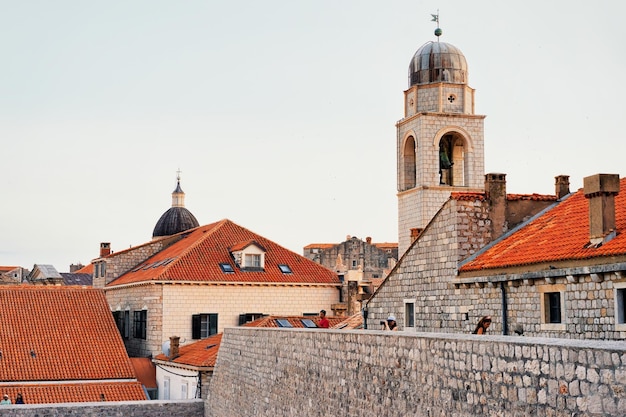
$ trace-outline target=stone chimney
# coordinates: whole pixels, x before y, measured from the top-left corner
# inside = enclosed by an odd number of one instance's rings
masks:
[[[366,240],[367,244],[371,244],[372,242],[372,238],[370,237],[366,237]]]
[[[598,174],[584,178],[584,194],[589,202],[589,217],[590,245],[598,245],[609,240],[614,236],[616,224],[615,203],[615,195],[619,194],[620,186],[619,174]]]
[[[494,240],[501,236],[507,229],[506,214],[507,203],[506,186],[506,174],[498,173],[490,173],[485,175],[485,191],[490,207],[490,212],[489,216],[491,224],[491,238]]]
[[[570,186],[569,179],[569,175],[560,175],[555,177],[555,194],[558,200],[562,199],[562,198],[570,193],[569,184]]]
[[[172,360],[179,356],[179,347],[180,337],[178,336],[171,336],[170,339],[170,350],[168,360]]]
[[[102,242],[100,245],[100,257],[104,257],[109,255],[111,252],[110,247],[110,243],[108,242]]]
[[[414,242],[419,236],[423,230],[422,228],[411,228],[410,230],[411,242]]]

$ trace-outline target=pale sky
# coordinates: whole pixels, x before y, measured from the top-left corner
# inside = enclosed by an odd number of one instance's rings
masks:
[[[601,172],[625,175],[626,136],[620,127],[626,116],[626,1],[486,1],[252,0],[230,1],[62,1],[0,0],[0,118],[2,206],[0,218],[0,265],[17,265],[30,269],[35,264],[51,264],[64,273],[73,262],[87,264],[99,254],[99,242],[110,242],[114,252],[147,242],[159,217],[169,208],[179,168],[187,207],[203,225],[226,218],[298,253],[310,242],[340,243],[349,235],[378,242],[397,242],[396,121],[402,118],[409,60],[422,44],[435,39],[431,15],[440,12],[441,40],[460,48],[468,62],[470,86],[476,89],[475,111],[485,115],[485,171],[507,173],[507,192],[554,194],[554,176],[570,175],[571,191],[581,188],[583,177]]]

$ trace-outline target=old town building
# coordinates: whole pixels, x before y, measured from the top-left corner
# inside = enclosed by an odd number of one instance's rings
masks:
[[[113,253],[109,242],[101,243],[99,258],[93,260],[93,286],[104,290],[130,356],[153,356],[162,353],[162,345],[173,335],[179,336],[181,345],[221,332],[225,327],[236,326],[264,315],[273,314],[301,315],[328,310],[339,301],[341,284],[337,274],[229,220],[225,219],[204,226],[194,227],[194,222],[174,222],[176,227],[167,229],[175,234],[164,236],[160,227],[155,227],[153,239],[141,245]],[[183,208],[179,178],[173,196],[173,207]],[[168,216],[161,217],[157,225],[171,224],[163,219]]]

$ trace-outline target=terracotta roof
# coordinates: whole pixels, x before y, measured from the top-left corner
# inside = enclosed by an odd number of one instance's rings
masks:
[[[510,201],[526,200],[537,201],[556,201],[557,197],[554,195],[532,194],[507,194],[507,200]],[[487,198],[485,192],[451,192],[451,198],[456,200],[467,201],[477,200],[480,201],[485,201]]]
[[[15,269],[19,268],[21,267],[15,266],[0,266],[0,273],[4,273],[9,272]]]
[[[317,327],[319,320],[319,316],[266,316],[245,324],[242,326],[247,327],[261,327],[263,328],[268,327],[273,328],[286,327],[279,324],[278,320],[285,320],[294,328],[307,328],[301,320],[311,320]],[[346,317],[327,316],[330,327],[332,327],[344,321]]]
[[[0,381],[5,381],[25,393],[28,386],[32,386],[30,403],[92,401],[99,401],[99,392],[104,392],[108,399],[123,400],[146,399],[138,383],[102,290],[71,286],[49,286],[11,285],[0,287],[0,321],[2,328],[0,335]],[[84,384],[79,381],[98,380],[102,383]],[[116,382],[105,383],[110,379]]]
[[[332,329],[359,329],[363,328],[363,316],[361,312],[358,312],[349,317],[345,318],[340,322],[336,324],[331,326]]]
[[[134,381],[132,382],[120,381],[114,382],[67,383],[53,384],[37,384],[31,383],[2,385],[1,390],[1,394],[8,394],[13,404],[17,393],[21,393],[26,404],[45,404],[79,402],[122,401],[143,401],[147,399],[140,382]]]
[[[93,264],[89,264],[78,270],[73,273],[80,274],[84,273],[93,275],[94,269],[94,268]]]
[[[518,230],[489,246],[472,259],[459,268],[460,272],[509,267],[560,261],[580,260],[601,257],[626,255],[626,234],[622,233],[626,230],[626,192],[616,195],[615,199],[617,236],[611,240],[597,248],[586,247],[589,241],[589,221],[588,202],[584,195],[582,188],[535,219],[530,221]],[[620,186],[622,190],[626,190],[626,179],[621,179]]]
[[[108,286],[155,281],[238,282],[261,283],[325,284],[340,285],[338,275],[322,266],[226,219],[215,223],[203,226],[181,233],[181,239],[110,283]],[[243,270],[237,267],[229,250],[232,245],[253,240],[266,249],[264,270],[257,271]],[[221,263],[228,264],[232,267],[234,273],[225,273],[220,266]],[[292,272],[285,274],[278,268],[282,264],[288,265]]]
[[[149,389],[157,389],[156,372],[156,368],[154,364],[150,358],[138,357],[131,357],[130,360],[134,370],[140,383],[144,386]]]
[[[163,354],[160,354],[155,357],[155,360],[162,361],[167,361],[173,363],[193,366],[198,367],[214,367],[216,362],[219,348],[221,343],[222,333],[218,333],[196,342],[181,346],[179,349],[179,356],[171,360]]]
[[[305,246],[304,249],[326,249],[331,248],[337,245],[338,244],[328,243],[313,243]]]

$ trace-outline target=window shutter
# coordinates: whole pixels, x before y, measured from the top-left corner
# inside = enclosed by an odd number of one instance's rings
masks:
[[[246,314],[240,314],[239,317],[239,326],[240,326],[246,323]]]
[[[192,315],[192,339],[201,339],[201,316],[199,315]]]

